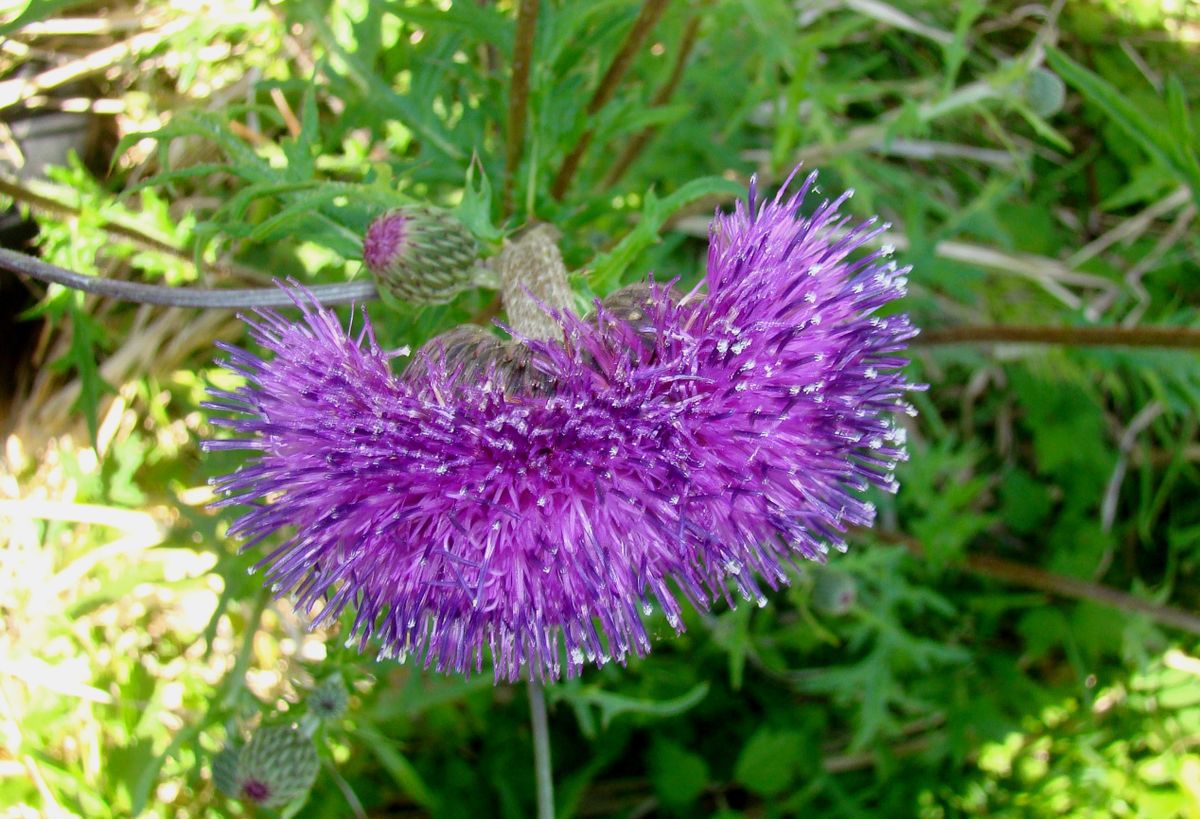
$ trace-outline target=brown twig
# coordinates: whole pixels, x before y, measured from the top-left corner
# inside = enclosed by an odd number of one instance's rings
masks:
[[[1143,614],[1162,624],[1194,634],[1200,634],[1200,616],[1174,607],[1157,604],[1104,585],[1054,573],[987,555],[969,555],[966,560],[965,566],[974,573],[1067,598],[1087,600],[1121,610]]]
[[[689,57],[695,45],[699,30],[700,18],[693,16],[686,25],[670,76],[653,97],[650,104],[651,109],[667,104],[675,92],[682,78]],[[640,155],[657,131],[656,126],[647,126],[630,140],[611,167],[603,183],[603,187],[610,187],[616,184],[624,173]]]
[[[1194,634],[1200,635],[1200,616],[1176,607],[1158,604],[1101,584],[1051,572],[991,555],[969,554],[963,560],[960,567],[974,574],[1067,598],[1094,602],[1123,611],[1142,614],[1161,624]],[[876,531],[872,535],[881,542],[904,546],[911,553],[919,557],[924,556],[924,549],[918,540],[901,533]]]
[[[290,136],[294,138],[300,135],[302,131],[302,125],[287,100],[281,89],[277,88],[272,88],[270,92],[270,96],[277,110],[283,119]]]
[[[1152,347],[1182,349],[1200,349],[1200,329],[1165,327],[1067,327],[1000,325],[984,326],[963,326],[926,330],[913,341],[913,345],[930,346],[970,343],[1026,343],[1080,346],[1107,346]]]
[[[586,108],[586,114],[591,118],[610,101],[639,49],[666,9],[670,0],[645,0],[641,10],[627,34],[621,46]],[[594,137],[594,129],[588,128],[565,159],[551,186],[551,194],[555,200],[561,200],[570,186],[585,151]]]
[[[540,0],[520,0],[516,26],[507,122],[506,161],[503,194],[504,215],[512,214],[513,209],[513,194],[515,178],[524,147],[529,87],[529,76]]]

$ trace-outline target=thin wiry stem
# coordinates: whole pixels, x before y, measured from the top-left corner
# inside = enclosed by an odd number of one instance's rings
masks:
[[[529,87],[529,76],[540,0],[520,0],[517,17],[508,110],[505,172],[503,200],[505,214],[511,213],[513,206],[513,188],[518,167],[524,147]]]
[[[593,116],[611,100],[640,48],[665,11],[669,0],[646,0],[617,53],[588,104],[586,110],[587,117]],[[577,171],[583,155],[594,136],[594,129],[588,128],[565,159],[551,185],[551,195],[557,200],[561,200],[569,188]]]
[[[650,107],[655,108],[666,105],[674,94],[681,80],[692,50],[696,44],[701,18],[693,16],[686,25],[669,78],[659,89],[651,100]],[[648,144],[658,129],[653,126],[647,126],[630,140],[609,170],[602,187],[610,187],[616,184],[626,171],[636,160]]]
[[[535,767],[537,790],[537,819],[554,819],[555,814],[554,803],[551,754],[546,707],[542,685],[531,679],[527,685],[531,714],[531,725],[534,743]]]
[[[1001,325],[985,326],[963,326],[926,330],[911,342],[915,345],[936,346],[953,344],[998,343],[1027,343],[1075,346],[1116,346],[1191,349],[1200,348],[1200,329],[1168,327],[1068,327]]]
[[[246,309],[284,307],[294,305],[291,295],[280,288],[216,289],[155,285],[82,275],[11,250],[0,248],[0,268],[36,279],[124,301],[178,307]],[[361,303],[373,300],[378,297],[374,282],[365,281],[313,286],[310,290],[316,300],[325,305]]]

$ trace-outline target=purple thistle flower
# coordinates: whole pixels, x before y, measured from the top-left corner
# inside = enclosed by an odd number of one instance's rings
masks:
[[[749,202],[713,222],[706,280],[684,298],[653,282],[585,319],[561,314],[562,341],[524,341],[535,378],[508,380],[495,364],[468,375],[463,360],[436,341],[418,354],[406,377],[394,375],[368,324],[353,335],[299,291],[299,323],[265,311],[249,323],[252,338],[274,356],[267,360],[231,346],[226,367],[245,376],[248,384],[232,392],[215,392],[211,407],[232,414],[213,422],[230,427],[238,437],[206,442],[207,449],[246,449],[259,453],[250,464],[214,482],[225,504],[253,504],[230,530],[253,545],[281,528],[293,533],[263,560],[269,582],[310,611],[325,597],[316,624],[356,605],[351,640],[380,640],[382,656],[416,656],[428,667],[461,673],[481,670],[486,645],[498,679],[549,678],[578,675],[585,664],[647,654],[651,644],[642,618],[658,605],[675,631],[682,631],[679,594],[701,609],[717,596],[767,602],[762,588],[783,585],[797,556],[821,561],[850,525],[871,525],[875,509],[860,496],[871,484],[895,491],[894,466],[904,458],[903,433],[893,421],[910,386],[902,375],[904,345],[916,332],[905,317],[872,315],[905,292],[905,274],[880,251],[849,258],[883,230],[837,212],[846,195],[799,219],[796,212],[815,179],[811,175],[797,193],[758,205],[752,185]]]

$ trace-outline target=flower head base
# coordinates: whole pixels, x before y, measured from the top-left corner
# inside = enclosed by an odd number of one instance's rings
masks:
[[[481,669],[488,651],[498,679],[551,678],[651,650],[643,618],[657,607],[681,631],[679,594],[701,609],[734,591],[763,606],[765,589],[789,582],[785,566],[799,557],[821,560],[850,525],[870,525],[875,509],[860,496],[872,484],[894,492],[893,468],[905,456],[894,414],[904,409],[903,344],[916,333],[905,317],[873,315],[904,292],[905,275],[880,251],[850,258],[883,229],[838,215],[843,197],[800,219],[796,213],[814,178],[798,192],[760,205],[754,199],[713,222],[706,286],[683,297],[654,282],[617,295],[588,319],[558,314],[564,342],[529,341],[525,371],[538,377],[514,381],[490,356],[465,378],[462,343],[488,344],[477,337],[427,345],[403,377],[393,374],[368,325],[351,337],[334,316],[297,293],[300,323],[266,312],[250,324],[252,337],[275,356],[269,361],[232,347],[227,367],[248,377],[247,386],[214,397],[238,438],[207,442],[208,449],[248,449],[259,453],[250,465],[215,482],[226,505],[260,500],[230,530],[253,544],[286,527],[294,533],[262,561],[276,590],[291,592],[305,610],[323,602],[318,623],[355,604],[352,634],[362,648],[377,637],[383,656],[416,656],[428,667],[463,673]]]
[[[388,212],[377,218],[368,228],[363,241],[363,260],[384,293],[396,300],[418,304],[435,304],[448,302],[459,292],[474,285],[480,270],[478,243],[465,225],[447,211],[427,206],[409,205]]]

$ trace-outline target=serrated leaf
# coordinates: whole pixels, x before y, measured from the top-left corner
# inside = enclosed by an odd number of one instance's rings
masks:
[[[697,799],[703,792],[709,781],[709,770],[704,758],[683,748],[674,742],[660,741],[653,745],[650,756],[651,780],[659,799],[668,804],[685,805]]]
[[[494,226],[491,216],[493,190],[486,170],[478,159],[474,159],[469,165],[464,182],[462,197],[454,213],[482,243],[497,243],[503,237],[503,232]]]
[[[651,700],[612,693],[593,686],[565,685],[556,687],[552,692],[552,699],[568,701],[571,705],[596,707],[599,711],[601,728],[607,728],[615,717],[629,713],[655,717],[669,717],[685,712],[704,699],[709,689],[708,683],[699,683],[683,695],[667,700]]]
[[[759,729],[744,746],[738,758],[734,773],[735,779],[755,794],[767,797],[778,795],[788,788],[796,776],[800,762],[804,755],[805,737],[797,732],[777,731],[765,727]]]
[[[103,330],[82,307],[82,293],[74,293],[67,303],[72,325],[70,346],[67,355],[70,365],[77,375],[80,383],[80,393],[71,407],[83,413],[86,421],[91,442],[95,445],[97,441],[99,402],[102,395],[113,390],[101,377],[96,358],[98,348],[103,338]]]
[[[394,91],[392,87],[367,66],[354,54],[345,49],[328,26],[324,16],[309,3],[296,3],[295,8],[301,11],[325,47],[349,69],[350,79],[363,95],[372,99],[379,108],[389,116],[400,121],[408,128],[421,137],[424,142],[451,160],[461,160],[465,158],[465,152],[451,140],[445,129],[444,124],[430,114],[431,106],[418,105],[411,99]]]

